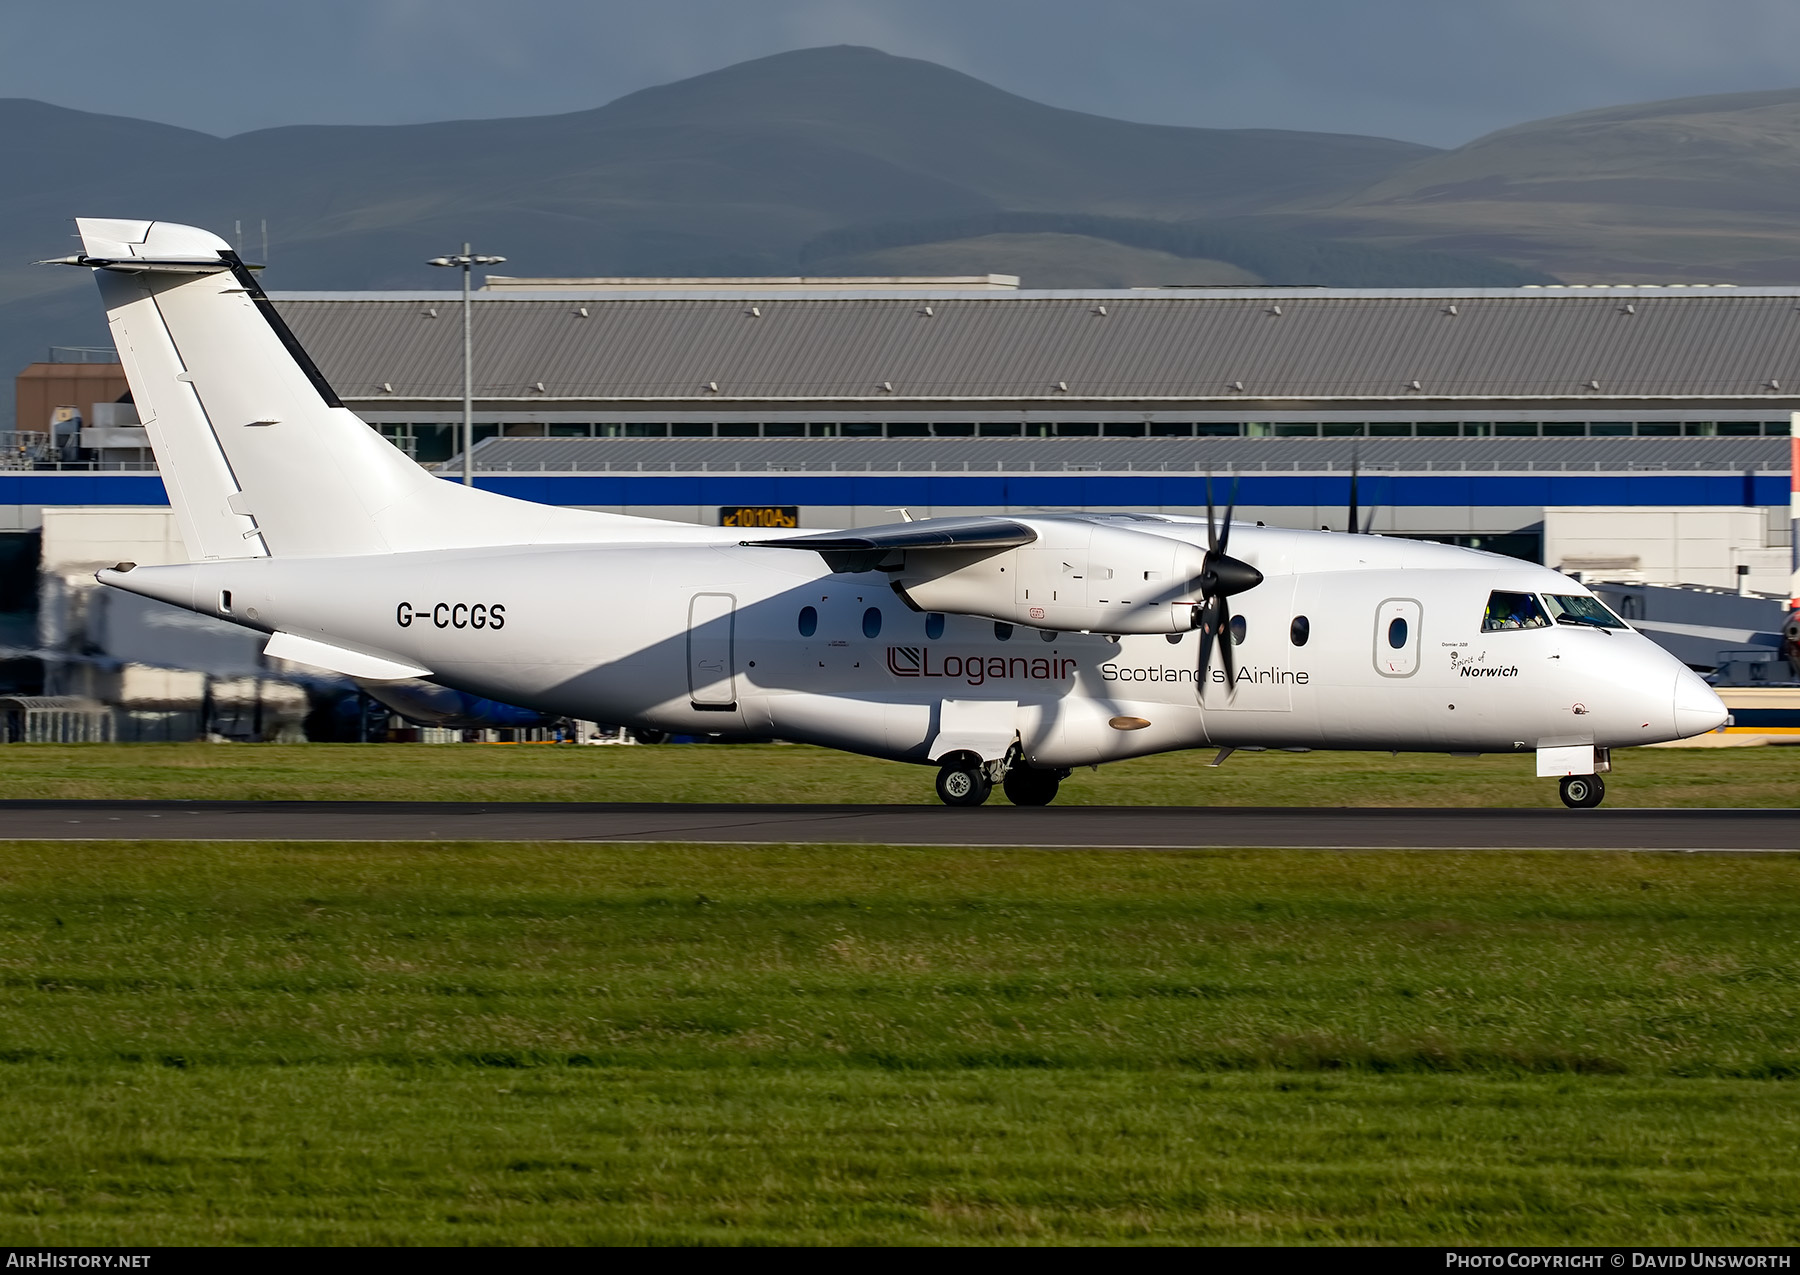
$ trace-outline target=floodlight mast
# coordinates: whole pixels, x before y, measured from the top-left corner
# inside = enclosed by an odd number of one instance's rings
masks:
[[[464,242],[461,253],[429,259],[428,264],[441,267],[460,267],[462,272],[463,402],[461,431],[462,483],[466,486],[473,486],[472,361],[472,332],[470,282],[472,265],[488,265],[504,263],[507,259],[502,256],[472,254],[471,244]]]

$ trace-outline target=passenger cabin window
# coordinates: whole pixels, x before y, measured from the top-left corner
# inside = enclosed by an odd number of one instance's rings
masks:
[[[798,620],[798,631],[802,637],[811,637],[816,633],[818,624],[818,614],[815,608],[809,605],[802,608],[799,613]]]
[[[1308,617],[1302,615],[1294,618],[1290,627],[1290,638],[1293,645],[1297,647],[1305,647],[1310,635],[1310,626]]]
[[[942,637],[945,629],[945,616],[940,613],[928,613],[925,620],[925,632],[927,639],[936,640]]]
[[[1595,597],[1582,595],[1544,595],[1544,601],[1553,619],[1559,624],[1592,626],[1607,629],[1625,629],[1626,625]]]
[[[1406,619],[1402,617],[1396,617],[1390,622],[1387,632],[1387,640],[1390,647],[1398,651],[1406,646],[1408,634],[1408,625]]]
[[[1228,627],[1232,643],[1241,646],[1245,641],[1247,630],[1245,618],[1241,615],[1233,615]]]
[[[1496,591],[1490,595],[1482,626],[1482,632],[1527,629],[1549,628],[1551,621],[1534,594]]]
[[[878,608],[872,607],[865,610],[862,622],[862,630],[866,638],[872,639],[878,637],[881,631],[882,623],[882,614]]]
[[[1010,640],[1013,634],[1014,626],[1004,622],[995,622],[994,631],[996,639],[1003,641]]]

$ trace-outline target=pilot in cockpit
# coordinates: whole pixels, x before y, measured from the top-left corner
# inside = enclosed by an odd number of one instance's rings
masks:
[[[1533,594],[1502,591],[1495,591],[1490,596],[1482,627],[1484,631],[1531,629],[1549,627],[1550,620]]]

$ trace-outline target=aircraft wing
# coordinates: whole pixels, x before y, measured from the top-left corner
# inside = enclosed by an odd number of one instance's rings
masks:
[[[835,572],[859,572],[875,569],[896,554],[954,550],[997,552],[1033,543],[1039,538],[1035,529],[1011,519],[975,516],[926,519],[836,532],[740,542],[745,546],[811,550],[819,552]]]

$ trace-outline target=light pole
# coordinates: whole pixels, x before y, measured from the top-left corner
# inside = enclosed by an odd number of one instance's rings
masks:
[[[427,264],[443,267],[460,267],[462,272],[463,380],[463,404],[461,434],[462,481],[465,486],[473,486],[472,364],[472,336],[470,282],[472,266],[498,264],[507,261],[503,256],[473,255],[470,243],[464,243],[461,254],[431,258]]]

